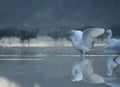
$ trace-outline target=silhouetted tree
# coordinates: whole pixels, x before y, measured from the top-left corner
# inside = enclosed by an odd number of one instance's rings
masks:
[[[48,33],[48,36],[52,38],[56,41],[59,40],[63,40],[64,38],[68,40],[69,40],[69,35],[70,29],[69,31],[68,27],[64,26],[59,26],[61,27],[56,27],[58,28],[53,31]]]
[[[36,28],[37,29],[29,28],[24,28],[20,30],[18,34],[18,36],[20,40],[20,42],[24,44],[24,41],[27,41],[29,45],[30,39],[35,39],[38,35],[38,30],[40,29]]]
[[[11,39],[10,41],[11,37],[17,37],[17,28],[13,27],[7,27],[9,28],[0,29],[0,39],[4,38],[8,38],[9,39],[9,43],[11,43]]]

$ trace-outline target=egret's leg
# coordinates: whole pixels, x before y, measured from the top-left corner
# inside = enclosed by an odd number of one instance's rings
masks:
[[[115,73],[119,76],[120,76],[120,74],[117,70],[117,68],[120,66],[118,65],[113,69]]]
[[[112,60],[116,63],[116,67],[113,69],[116,74],[120,76],[120,74],[117,70],[117,68],[118,68],[120,63],[119,62],[118,60],[117,62],[118,56],[117,56]]]
[[[81,55],[80,53],[80,59],[78,60],[79,62],[82,61],[83,57],[82,53]]]
[[[117,56],[113,58],[109,58],[107,62],[107,75],[110,76],[111,76],[114,70],[115,73],[119,73],[115,70],[118,68],[118,64],[116,60],[118,57],[119,56]]]
[[[92,63],[92,58],[89,56],[89,59]],[[90,55],[89,52],[88,52],[85,54]]]
[[[83,59],[87,58],[86,57],[86,53],[84,51],[83,53]]]
[[[83,56],[81,52],[80,57],[81,59]]]
[[[92,50],[94,47],[95,42],[93,40],[92,45]]]
[[[83,54],[81,50],[80,50],[79,49],[80,55],[81,60],[83,56]]]
[[[89,52],[85,53],[89,56],[90,55]]]

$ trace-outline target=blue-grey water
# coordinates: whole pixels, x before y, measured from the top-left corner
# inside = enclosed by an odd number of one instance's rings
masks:
[[[89,84],[83,81],[77,82],[72,82],[71,79],[72,75],[71,72],[74,61],[79,59],[79,52],[78,52],[71,47],[66,47],[62,46],[64,47],[1,47],[0,50],[0,87],[111,87],[105,84]],[[93,56],[86,56],[92,59],[95,72],[103,76],[106,76],[106,59],[113,55],[106,55],[103,53],[102,52],[103,48],[101,47],[93,49],[96,51],[93,51],[89,54]]]

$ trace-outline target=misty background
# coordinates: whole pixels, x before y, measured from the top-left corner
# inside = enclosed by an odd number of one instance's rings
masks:
[[[74,29],[79,28],[79,27],[88,25],[96,27],[105,27],[109,28],[109,26],[113,25],[117,25],[117,30],[114,29],[114,31],[118,31],[118,30],[120,27],[120,0],[0,0],[0,28],[13,27],[27,26],[30,27],[37,27],[41,30],[40,31],[39,33],[42,35],[46,34],[51,31],[55,29],[60,26],[66,26],[70,28],[68,29]],[[118,35],[118,32],[117,33]]]

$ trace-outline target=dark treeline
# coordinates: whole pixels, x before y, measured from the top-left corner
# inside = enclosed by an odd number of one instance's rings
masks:
[[[57,27],[54,29],[50,31],[46,34],[42,34],[41,30],[42,31],[40,28],[36,27],[32,28],[34,27],[25,27],[27,26],[19,27],[12,27],[4,28],[0,28],[0,39],[5,38],[10,38],[14,37],[19,38],[21,43],[24,43],[22,42],[27,41],[29,44],[30,39],[35,39],[39,36],[48,36],[55,40],[55,41],[57,40],[61,40],[59,39],[63,40],[64,39],[69,40],[69,35],[71,30],[76,29],[74,30],[79,30],[83,31],[88,28],[94,28],[94,26],[88,25],[79,27],[75,28],[71,28],[70,26],[61,26]],[[114,24],[112,25],[111,25],[103,27],[103,28],[107,29],[111,29],[113,33],[113,37],[119,37],[120,35],[120,30],[119,32],[120,26],[119,24]]]
[[[0,28],[0,39],[6,38],[10,38],[9,39],[14,37],[19,38],[21,43],[25,43],[23,42],[26,41],[29,43],[30,39],[34,39],[37,38],[39,30],[40,29],[36,28],[22,27],[18,28],[14,27],[11,27],[7,28],[3,28],[5,29]]]
[[[51,31],[46,35],[52,38],[56,41],[56,40],[60,40],[61,38],[61,40],[65,38],[66,40],[70,40],[69,39],[70,28],[66,26],[62,26],[58,27],[52,31]]]

